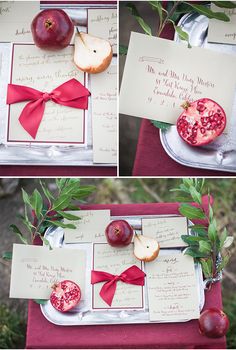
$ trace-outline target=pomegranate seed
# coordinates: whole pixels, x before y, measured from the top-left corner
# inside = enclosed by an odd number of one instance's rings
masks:
[[[191,103],[186,104],[184,112],[180,116],[177,121],[177,129],[180,135],[185,141],[191,145],[195,146],[202,145],[209,143],[212,141],[223,132],[226,122],[226,117],[223,109],[215,102],[207,98],[203,98]],[[204,133],[204,137],[202,136]]]
[[[81,292],[79,286],[73,282],[68,280],[66,280],[61,282],[54,285],[53,287],[53,291],[50,297],[51,304],[58,310],[62,312],[65,312],[69,310],[78,304],[80,300],[81,296]]]

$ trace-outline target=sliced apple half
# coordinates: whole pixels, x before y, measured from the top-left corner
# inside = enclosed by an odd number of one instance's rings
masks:
[[[110,65],[112,58],[112,54],[113,54],[111,45],[108,41],[82,32],[78,32],[75,37],[74,62],[79,69],[85,72],[92,74],[103,72]]]
[[[159,254],[160,246],[158,242],[154,239],[140,234],[135,234],[134,241],[134,254],[137,259],[145,262],[149,262],[152,261],[157,258],[158,254]]]

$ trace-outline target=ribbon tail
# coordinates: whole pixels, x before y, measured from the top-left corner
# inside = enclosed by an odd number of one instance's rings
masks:
[[[112,305],[112,302],[115,294],[117,283],[117,282],[115,279],[104,284],[99,293],[102,299],[110,306]]]
[[[26,104],[26,105],[22,111],[20,117],[19,116],[19,121],[23,128],[30,134],[33,139],[35,139],[44,113],[45,107],[45,102],[41,97],[40,99],[36,101],[32,101]]]

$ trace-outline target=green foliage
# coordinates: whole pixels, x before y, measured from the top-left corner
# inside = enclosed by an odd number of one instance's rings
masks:
[[[2,349],[17,348],[24,348],[25,346],[25,339],[26,325],[22,322],[21,317],[22,316],[15,312],[10,312],[6,305],[2,304],[0,304],[0,348]]]
[[[167,123],[154,120],[151,120],[151,123],[156,127],[163,130],[168,130],[171,126],[172,124]]]
[[[175,23],[181,15],[189,13],[197,13],[205,16],[210,19],[215,19],[227,22],[231,20],[225,13],[221,11],[214,12],[209,8],[207,3],[201,4],[196,4],[191,2],[181,1],[170,1],[166,2],[167,6],[163,6],[163,1],[148,1],[148,3],[151,7],[156,13],[158,17],[158,21],[159,25],[158,30],[156,35],[159,37],[167,23],[171,23],[178,34],[181,40],[188,42],[188,47],[191,48],[189,41],[188,33],[184,31],[181,27],[176,25]],[[146,35],[152,35],[152,30],[148,23],[146,23],[138,11],[134,3],[128,3],[126,6],[137,21],[143,30]],[[213,3],[220,8],[232,9],[236,7],[235,3],[228,1],[214,1]],[[120,48],[120,54],[124,56],[127,52],[127,49],[121,45]]]
[[[208,278],[213,278],[225,267],[229,260],[229,255],[226,249],[229,247],[233,240],[232,236],[228,236],[227,228],[224,228],[222,234],[218,231],[216,219],[214,215],[213,209],[210,203],[210,199],[209,190],[204,192],[204,179],[183,178],[182,182],[179,187],[172,190],[183,194],[183,196],[187,196],[187,198],[191,199],[192,203],[181,203],[179,210],[180,214],[191,220],[201,220],[203,223],[190,226],[191,230],[195,233],[195,236],[182,235],[182,240],[190,246],[185,250],[185,254],[192,256],[197,261],[201,264],[204,275]],[[202,196],[208,194],[208,209],[202,203]],[[218,256],[221,256],[222,261],[218,264],[217,263]]]
[[[127,54],[128,48],[128,47],[123,45],[119,45],[119,53],[121,56],[125,56]]]
[[[140,15],[134,3],[129,3],[125,6],[131,11],[131,13],[135,18],[145,33],[149,35],[152,35],[152,32],[150,27],[144,20]]]
[[[34,299],[34,303],[35,302],[40,305],[43,305],[47,303],[48,301],[48,299]]]
[[[230,323],[229,332],[228,330],[227,337],[227,349],[235,349],[236,347],[236,338],[235,334],[236,326],[236,297],[235,293],[233,293],[229,295],[228,291],[223,288],[223,301],[224,311],[227,315],[229,319]]]
[[[212,3],[214,3],[217,7],[222,8],[231,9],[236,8],[236,4],[234,2],[230,1],[212,1]]]
[[[71,223],[66,224],[62,221],[65,219],[73,221],[80,220],[78,216],[66,212],[63,210],[78,210],[79,208],[75,205],[77,201],[81,202],[94,191],[95,187],[93,186],[82,186],[80,183],[80,179],[72,178],[71,179],[65,178],[61,179],[56,179],[57,193],[55,197],[43,181],[39,180],[41,191],[35,189],[31,195],[27,193],[23,188],[22,191],[22,197],[25,209],[24,215],[20,215],[20,219],[30,233],[32,242],[33,242],[36,236],[40,237],[45,245],[49,245],[49,242],[45,239],[43,235],[47,227],[52,226],[73,229],[77,227]],[[10,228],[23,244],[29,244],[29,243],[19,228],[13,223]],[[8,252],[3,254],[3,258],[6,260],[11,260],[11,253]],[[28,212],[31,212],[31,219],[29,219]]]

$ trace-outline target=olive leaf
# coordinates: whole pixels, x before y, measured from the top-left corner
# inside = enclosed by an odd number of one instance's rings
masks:
[[[174,25],[174,27],[176,31],[177,32],[179,37],[182,41],[186,41],[188,44],[188,48],[192,48],[191,47],[189,40],[189,36],[187,32],[186,32],[179,26]]]
[[[168,130],[171,126],[172,124],[167,123],[154,120],[150,120],[150,121],[155,127],[160,129],[163,130]]]
[[[189,219],[204,219],[205,217],[205,215],[202,209],[200,208],[195,207],[189,204],[181,204],[180,209],[179,207],[179,212],[184,216],[185,216]]]
[[[126,6],[131,12],[131,13],[135,18],[146,34],[151,35],[152,35],[152,32],[150,27],[144,20],[140,15],[134,3],[127,3]]]
[[[5,252],[2,254],[2,258],[5,260],[12,260],[12,252]]]
[[[230,19],[225,13],[221,12],[214,12],[210,9],[207,7],[203,5],[194,4],[191,2],[184,2],[187,4],[192,7],[193,10],[202,15],[204,15],[210,19],[217,19],[222,21],[229,22],[230,20]]]
[[[213,209],[210,203],[211,196],[209,190],[206,190],[208,197],[208,212],[202,202],[202,198],[206,193],[204,192],[205,184],[204,179],[184,178],[177,188],[172,189],[172,191],[176,191],[178,196],[191,197],[191,200],[196,203],[197,206],[180,202],[179,212],[184,216],[191,220],[198,219],[204,220],[207,224],[195,224],[188,226],[197,236],[181,235],[182,239],[190,246],[185,250],[185,254],[192,256],[195,260],[201,264],[203,272],[206,278],[213,278],[217,276],[217,273],[221,272],[229,260],[229,255],[227,252],[227,248],[232,244],[233,238],[229,236],[226,227],[221,234],[219,233]],[[219,257],[222,257],[222,261],[218,264]]]
[[[32,244],[37,235],[43,242],[43,243],[51,249],[49,241],[44,236],[45,230],[50,226],[74,229],[77,227],[73,224],[66,224],[62,222],[64,218],[68,220],[75,221],[80,220],[79,216],[66,212],[65,209],[72,210],[79,210],[77,201],[81,202],[96,189],[94,186],[82,186],[80,183],[80,179],[74,178],[64,178],[60,179],[56,179],[57,193],[53,195],[45,183],[39,179],[40,190],[35,189],[30,196],[23,188],[22,191],[22,197],[24,204],[24,215],[19,215],[20,219],[30,233]],[[20,229],[13,223],[10,228],[24,244],[29,244]],[[6,252],[6,258],[11,259],[11,254]]]
[[[74,221],[76,220],[80,220],[81,218],[79,216],[75,215],[73,215],[65,211],[58,211],[58,214],[62,216],[64,218],[68,220]]]
[[[119,45],[119,53],[122,57],[122,55],[127,55],[128,49],[128,47],[123,45]]]
[[[204,275],[207,278],[211,278],[213,273],[213,263],[211,258],[207,258],[209,259],[200,259],[201,264]]]
[[[22,243],[27,244],[28,244],[28,242],[26,238],[25,238],[20,230],[16,225],[12,224],[11,223],[10,228],[17,236],[21,241]]]
[[[217,7],[222,8],[232,9],[236,8],[236,3],[235,3],[231,1],[213,1],[211,2],[217,6]]]
[[[73,224],[64,224],[63,222],[59,221],[46,220],[47,223],[50,223],[51,226],[61,227],[63,228],[76,229],[76,226]]]
[[[47,303],[49,301],[46,299],[33,299],[35,303],[40,304],[38,305],[43,305]]]

